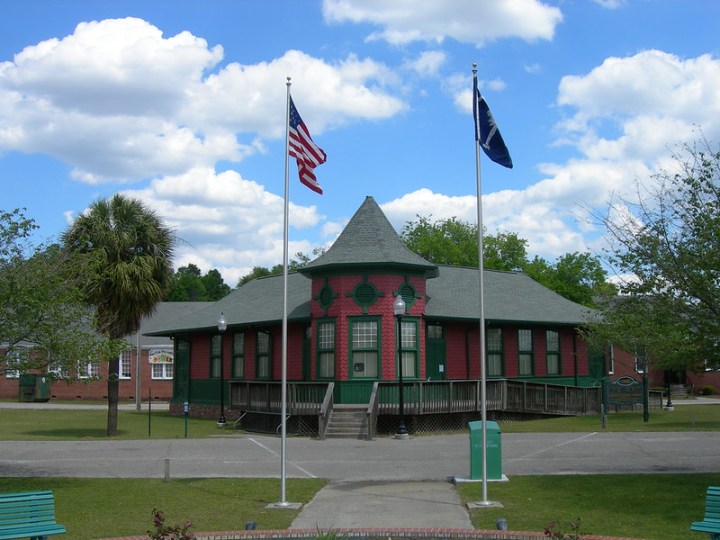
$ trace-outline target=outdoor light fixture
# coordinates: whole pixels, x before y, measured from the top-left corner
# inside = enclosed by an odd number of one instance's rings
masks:
[[[217,423],[218,427],[224,427],[226,424],[226,419],[224,413],[224,368],[222,340],[222,335],[227,328],[227,322],[222,311],[217,321],[217,327],[221,337],[220,350],[220,416]]]
[[[398,329],[398,355],[399,405],[399,421],[395,435],[395,438],[402,439],[407,439],[409,436],[404,419],[404,399],[403,376],[402,330],[402,318],[405,313],[406,306],[405,302],[399,293],[393,303],[393,311],[398,323],[397,325]]]

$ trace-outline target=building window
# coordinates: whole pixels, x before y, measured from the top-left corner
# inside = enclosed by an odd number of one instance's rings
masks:
[[[351,351],[352,377],[357,378],[377,378],[379,371],[379,351],[380,343],[378,329],[379,319],[360,319],[351,321]]]
[[[121,353],[119,358],[120,362],[119,379],[131,379],[132,375],[132,370],[133,350],[128,350]]]
[[[427,325],[427,339],[443,339],[444,336],[443,327],[441,324],[436,323],[432,323]]]
[[[417,364],[418,354],[418,340],[417,331],[418,325],[417,320],[403,318],[401,323],[402,339],[402,350],[403,372],[403,377],[414,378],[418,378],[418,368]]]
[[[148,361],[151,366],[151,378],[161,380],[173,378],[174,352],[168,349],[152,349],[148,351]]]
[[[215,335],[211,337],[210,348],[210,378],[220,378],[221,374],[222,348],[222,335]]]
[[[353,291],[349,294],[358,306],[362,307],[364,315],[368,312],[368,308],[374,304],[382,295],[372,283],[365,279],[354,287]]]
[[[78,363],[78,371],[77,369],[79,379],[96,379],[100,377],[100,364],[95,362],[89,362],[87,363]]]
[[[615,372],[615,364],[614,349],[614,345],[610,342],[608,355],[609,357],[609,369],[608,374],[613,375]]]
[[[560,365],[561,367],[560,356],[560,344],[559,333],[556,331],[547,330],[546,333],[546,350],[547,372],[548,375],[561,375]]]
[[[532,330],[528,329],[518,329],[518,371],[520,376],[529,376],[533,375],[534,369],[533,344]]]
[[[335,378],[335,320],[326,320],[324,321],[319,321],[317,327],[317,340],[318,378]]]
[[[257,331],[256,350],[256,378],[261,379],[267,379],[271,378],[270,333],[267,331]]]
[[[401,296],[406,305],[407,309],[413,306],[416,300],[419,296],[416,291],[414,287],[410,282],[406,281],[398,288],[397,295]]]
[[[244,378],[245,374],[244,370],[245,364],[245,336],[244,332],[238,332],[233,334],[232,357],[232,378]]]
[[[491,377],[498,377],[503,375],[503,351],[502,328],[488,328],[486,334],[487,364],[487,374]]]
[[[173,369],[174,365],[171,363],[165,363],[163,364],[151,364],[152,371],[151,372],[151,376],[153,380],[169,380],[173,378]]]
[[[15,379],[19,378],[20,374],[20,370],[12,368],[20,363],[20,352],[15,351],[12,356],[6,356],[7,368],[5,372],[5,377],[9,379]]]

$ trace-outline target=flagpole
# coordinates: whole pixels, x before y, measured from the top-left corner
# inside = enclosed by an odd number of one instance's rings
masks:
[[[480,149],[480,141],[476,140],[475,148],[477,199],[478,246],[479,270],[479,336],[480,354],[481,388],[480,400],[481,400],[482,445],[483,451],[482,460],[482,505],[489,505],[487,490],[487,422],[486,389],[486,351],[484,300],[484,257],[483,234],[482,191]],[[477,64],[473,63],[473,100],[477,100]]]
[[[288,243],[289,203],[289,129],[290,107],[290,93],[291,79],[288,75],[286,85],[287,89],[286,98],[286,114],[285,119],[286,131],[284,195],[283,252],[283,307],[282,330],[282,348],[281,369],[282,373],[281,390],[281,498],[280,505],[284,507],[288,504],[286,500],[286,450],[287,428],[286,421],[287,399],[287,345],[288,323]]]

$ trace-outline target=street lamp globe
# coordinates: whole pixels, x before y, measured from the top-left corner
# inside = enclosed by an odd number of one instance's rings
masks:
[[[393,303],[393,309],[395,317],[401,317],[405,314],[406,304],[401,295],[399,293],[398,295]]]

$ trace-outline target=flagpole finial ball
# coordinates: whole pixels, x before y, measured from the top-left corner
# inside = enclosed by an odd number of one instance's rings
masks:
[[[475,62],[474,61],[472,65],[473,69],[476,69],[477,67],[477,63]]]

